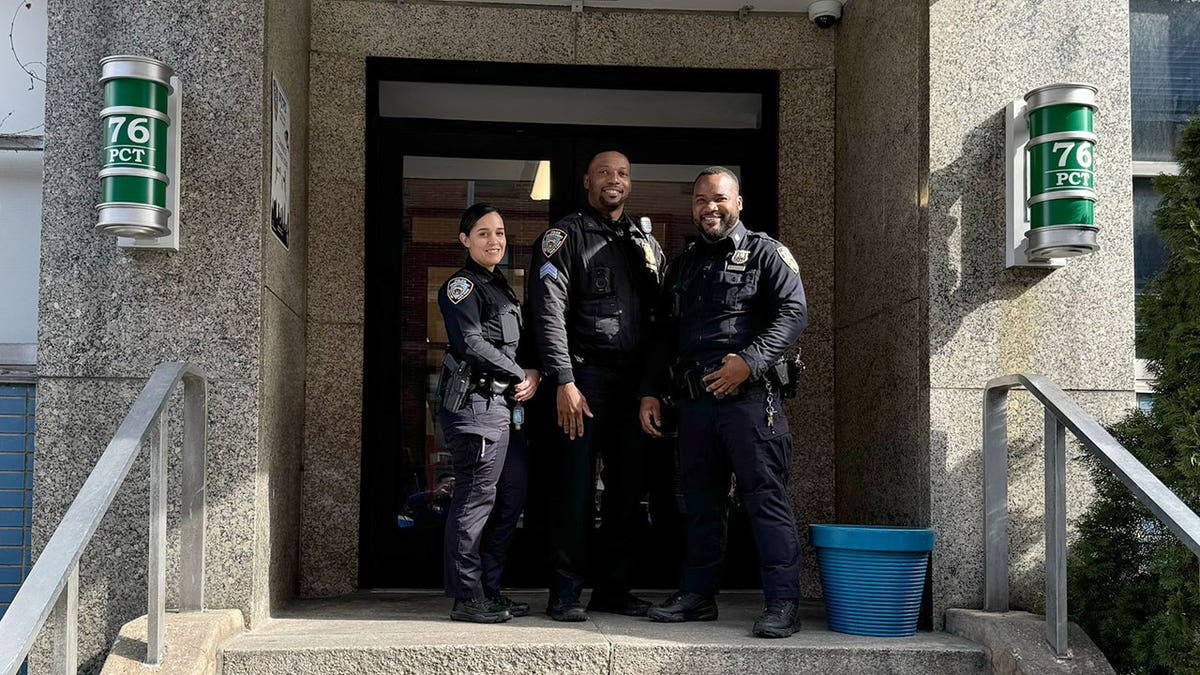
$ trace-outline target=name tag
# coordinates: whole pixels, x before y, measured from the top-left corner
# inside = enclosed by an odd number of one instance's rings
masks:
[[[737,272],[742,272],[746,271],[746,266],[738,264],[726,263],[725,268],[726,271]]]

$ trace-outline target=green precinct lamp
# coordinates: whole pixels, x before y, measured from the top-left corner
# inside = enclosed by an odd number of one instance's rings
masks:
[[[103,201],[97,205],[98,219],[96,231],[118,237],[118,245],[125,247],[178,249],[178,192],[172,177],[179,174],[179,127],[178,123],[179,85],[172,69],[158,60],[140,56],[118,55],[101,58],[101,83],[104,88],[104,107],[101,112],[102,130],[102,167],[100,174]]]
[[[1094,151],[1097,139],[1093,131],[1093,119],[1096,108],[1096,87],[1082,83],[1060,83],[1040,87],[1009,104],[1006,118],[1008,166],[1006,267],[1061,267],[1065,258],[1091,253],[1099,249],[1097,241],[1098,228],[1094,224]]]

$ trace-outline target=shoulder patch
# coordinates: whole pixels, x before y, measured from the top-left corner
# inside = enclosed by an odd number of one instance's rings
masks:
[[[543,254],[548,258],[554,255],[565,242],[567,238],[567,234],[564,230],[556,228],[549,228],[543,236],[541,247]]]
[[[474,285],[470,280],[464,277],[455,277],[450,280],[447,285],[447,295],[449,299],[453,304],[457,304],[470,295],[473,289]]]
[[[799,268],[798,264],[786,246],[781,245],[776,250],[779,256],[784,262],[794,273],[799,274]]]

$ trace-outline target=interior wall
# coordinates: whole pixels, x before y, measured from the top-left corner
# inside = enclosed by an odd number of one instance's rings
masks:
[[[261,242],[263,269],[263,358],[260,423],[259,468],[256,477],[256,494],[255,591],[259,598],[253,605],[260,619],[298,593],[300,509],[300,480],[302,457],[305,378],[305,343],[307,232],[307,177],[309,18],[309,0],[269,0],[266,4],[266,55],[263,79],[263,189],[265,197]],[[272,101],[274,77],[279,82],[290,108],[289,225],[286,246],[271,228]]]
[[[800,263],[810,306],[810,326],[802,342],[809,368],[805,393],[787,406],[796,438],[791,495],[801,523],[829,521],[833,516],[833,168],[834,32],[817,29],[802,15],[752,15],[655,12],[571,12],[568,8],[472,7],[343,0],[312,0],[310,71],[310,211],[307,324],[308,350],[301,541],[301,595],[315,596],[345,593],[357,588],[359,490],[362,399],[365,58],[372,56],[505,62],[676,67],[777,69],[780,73],[779,233]],[[803,575],[806,595],[818,594],[815,567],[810,556]],[[745,196],[752,200],[754,186],[746,185]]]
[[[925,234],[928,228],[926,208],[928,126],[927,69],[928,4],[922,0],[857,0],[847,7],[838,29],[836,270],[835,291],[837,479],[837,513],[839,522],[908,526],[929,525],[927,332]]]

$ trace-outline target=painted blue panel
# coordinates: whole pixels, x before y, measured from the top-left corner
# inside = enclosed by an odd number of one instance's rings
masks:
[[[17,414],[24,415],[26,412],[26,398],[0,398],[0,414]]]
[[[26,457],[25,453],[6,453],[0,452],[0,471],[17,471],[24,472],[26,469]]]
[[[0,416],[0,433],[25,433],[26,429],[26,416]]]
[[[32,389],[31,385],[23,384],[0,384],[0,396],[19,396],[24,397],[29,390]]]
[[[20,528],[0,528],[0,546],[22,546],[25,540],[24,530]]]
[[[24,522],[23,518],[24,514],[24,509],[0,509],[0,527],[24,527]]]
[[[0,584],[19,584],[22,580],[22,569],[19,567],[0,567]]]
[[[0,566],[22,566],[24,559],[24,549],[20,548],[10,548],[0,547]]]
[[[0,508],[18,508],[25,505],[25,493],[23,490],[19,491],[10,491],[0,490]]]
[[[16,435],[6,434],[0,436],[0,452],[22,452],[26,451],[26,436],[22,435]]]
[[[27,477],[27,472],[5,471],[0,467],[0,489],[24,489]]]
[[[16,594],[19,587],[17,586],[0,586],[0,603],[4,603],[6,604],[11,603]]]

